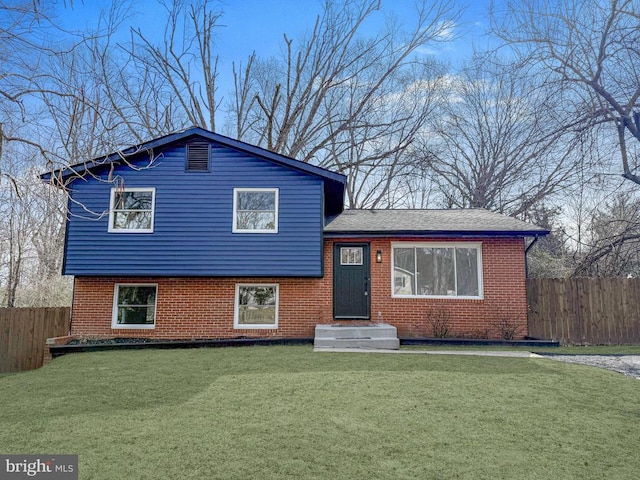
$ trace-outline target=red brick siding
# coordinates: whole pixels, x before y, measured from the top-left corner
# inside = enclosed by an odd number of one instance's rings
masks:
[[[371,239],[372,263],[372,289],[371,314],[373,320],[380,319],[397,327],[399,336],[432,336],[433,330],[431,323],[427,319],[427,312],[438,313],[445,312],[451,331],[450,336],[479,336],[501,337],[497,327],[500,318],[506,319],[518,327],[518,338],[527,335],[527,313],[524,258],[524,245],[522,239],[498,239],[482,240],[483,288],[484,296],[482,300],[408,298],[393,298],[391,280],[391,242],[401,240]],[[383,254],[382,264],[375,263],[375,253],[379,249]],[[425,242],[429,239],[401,239],[405,241]],[[450,241],[465,242],[463,238]],[[442,239],[431,239],[435,242],[442,242]]]
[[[333,323],[332,302],[332,260],[333,242],[353,241],[358,242],[368,241],[371,245],[371,321],[382,321],[396,325],[400,336],[432,336],[432,328],[427,319],[427,311],[444,311],[447,316],[452,336],[479,336],[486,333],[493,337],[500,337],[495,325],[500,318],[507,318],[519,326],[518,338],[526,335],[526,300],[523,243],[523,239],[482,239],[484,299],[476,300],[391,298],[391,243],[395,241],[425,242],[429,239],[346,239],[325,240],[324,278],[152,278],[76,277],[71,332],[77,335],[107,337],[205,338],[254,337],[312,337],[316,323]],[[277,283],[279,287],[279,316],[277,329],[233,329],[235,290],[236,283]],[[158,283],[158,293],[155,329],[111,329],[114,283]],[[382,250],[382,264],[375,263],[376,250]],[[465,239],[448,239],[461,242]]]

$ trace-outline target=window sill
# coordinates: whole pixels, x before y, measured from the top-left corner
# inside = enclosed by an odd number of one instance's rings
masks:
[[[147,330],[151,329],[155,329],[155,325],[133,324],[128,324],[126,325],[112,325],[111,328],[115,330],[127,329],[130,330],[138,330],[143,329]]]
[[[436,295],[432,296],[422,295],[392,295],[392,298],[405,299],[429,299],[452,300],[467,300],[480,301],[484,300],[484,296],[468,296]]]
[[[266,329],[277,330],[277,325],[234,325],[234,330],[258,330],[256,329],[264,330]]]

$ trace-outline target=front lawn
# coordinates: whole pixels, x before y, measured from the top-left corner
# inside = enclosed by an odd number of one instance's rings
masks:
[[[0,453],[77,453],[80,457],[80,479],[280,479],[381,479],[424,478],[502,479],[637,478],[640,467],[640,380],[596,368],[537,359],[412,355],[313,353],[310,347],[255,347],[216,349],[126,351],[68,355],[37,371],[0,377]]]

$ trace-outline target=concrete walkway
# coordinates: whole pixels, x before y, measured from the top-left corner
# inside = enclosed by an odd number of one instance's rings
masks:
[[[524,351],[501,351],[479,350],[424,350],[410,349],[396,350],[353,348],[337,348],[315,347],[314,352],[355,353],[406,354],[449,355],[476,356],[522,358],[544,358],[562,362],[577,363],[606,369],[639,379],[640,379],[640,355],[556,355],[546,353],[542,355]]]
[[[542,356],[534,353],[523,351],[501,351],[479,350],[420,350],[408,349],[394,350],[376,349],[354,348],[332,348],[316,347],[313,352],[355,353],[373,353],[396,354],[417,354],[440,355],[453,355],[476,356],[502,357],[521,358],[542,358]]]

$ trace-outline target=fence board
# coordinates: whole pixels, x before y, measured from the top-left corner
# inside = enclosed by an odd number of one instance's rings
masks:
[[[528,316],[529,334],[534,337],[549,339],[566,344],[640,344],[640,279],[606,278],[576,278],[572,279],[527,279]]]
[[[40,367],[43,363],[45,343],[47,338],[66,335],[69,329],[70,311],[69,307],[48,308],[6,308],[0,309],[0,373],[23,371]]]

